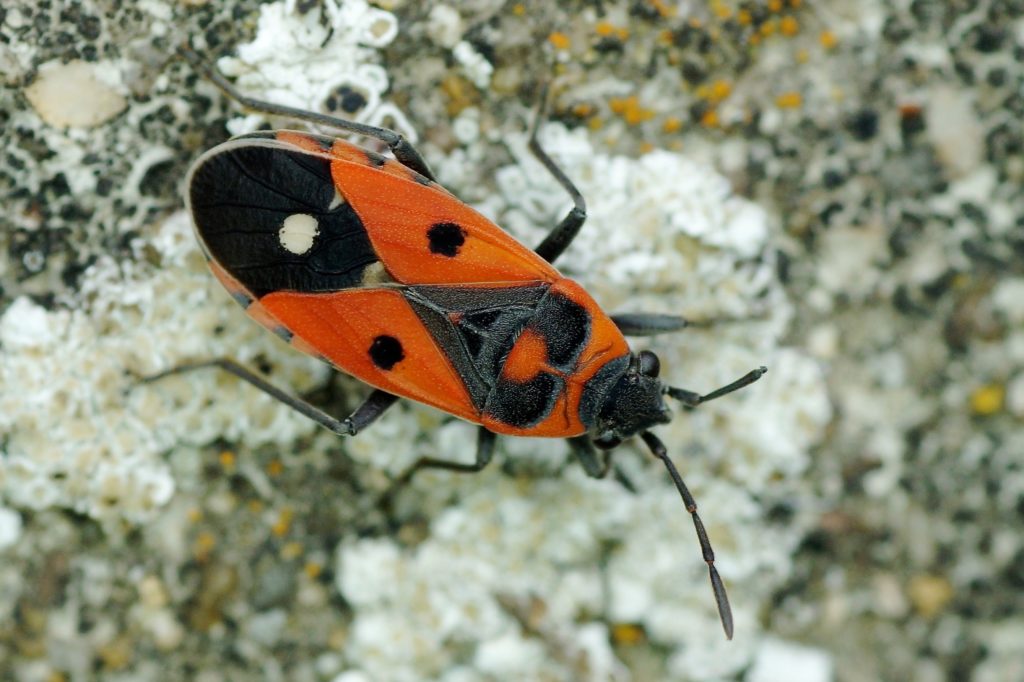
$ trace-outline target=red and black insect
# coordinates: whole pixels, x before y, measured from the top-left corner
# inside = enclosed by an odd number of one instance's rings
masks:
[[[579,284],[563,277],[552,265],[577,235],[586,217],[584,197],[537,143],[535,119],[529,147],[572,198],[574,206],[535,250],[530,250],[438,185],[424,159],[401,135],[389,130],[247,98],[186,47],[182,54],[235,101],[250,109],[327,126],[383,141],[395,156],[390,159],[336,138],[294,131],[258,132],[233,138],[200,156],[188,176],[187,201],[199,240],[214,274],[252,317],[298,348],[375,387],[366,401],[341,421],[279,389],[230,360],[216,360],[171,371],[218,365],[338,434],[351,437],[380,417],[400,396],[421,402],[480,425],[475,463],[469,465],[424,458],[415,466],[477,472],[491,460],[496,434],[566,438],[588,475],[602,478],[610,467],[607,451],[636,434],[666,466],[694,522],[726,635],[733,636],[731,611],[696,504],[659,439],[649,429],[672,419],[665,395],[692,407],[747,386],[765,373],[764,366],[707,395],[664,385],[659,379],[659,359],[652,351],[631,352],[624,335],[645,336],[680,330],[688,324],[682,317],[647,314],[607,315]]]

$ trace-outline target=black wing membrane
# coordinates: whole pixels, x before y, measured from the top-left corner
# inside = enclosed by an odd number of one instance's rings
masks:
[[[199,159],[193,169],[189,184],[189,205],[199,235],[209,255],[258,298],[270,292],[282,290],[309,293],[336,291],[360,286],[367,267],[379,261],[363,225],[353,208],[337,193],[331,174],[330,159],[271,139],[257,137],[237,139],[218,146]],[[309,249],[299,253],[285,247],[280,234],[287,218],[300,215],[316,228]]]

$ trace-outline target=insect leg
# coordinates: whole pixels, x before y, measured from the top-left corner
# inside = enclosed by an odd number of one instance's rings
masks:
[[[624,313],[610,316],[612,320],[623,334],[629,336],[651,336],[679,331],[690,325],[689,321],[682,317],[673,315],[642,313]]]
[[[435,177],[426,162],[412,144],[399,133],[390,129],[372,126],[341,118],[277,104],[247,96],[240,92],[222,75],[187,45],[182,45],[178,50],[198,72],[215,84],[222,92],[245,108],[274,116],[286,117],[335,128],[348,132],[372,137],[386,143],[397,160],[407,167],[433,181]]]
[[[544,119],[548,101],[548,88],[546,85],[541,95],[541,101],[531,126],[529,137],[529,149],[555,179],[569,194],[574,205],[563,219],[547,236],[535,250],[537,254],[552,264],[572,242],[579,232],[585,221],[587,216],[585,199],[569,178],[541,147],[537,137],[540,122]]]
[[[579,461],[587,475],[593,478],[605,478],[610,468],[610,454],[605,452],[603,458],[588,435],[567,438],[572,453]]]
[[[143,379],[143,383],[150,383],[171,375],[212,367],[220,368],[245,381],[260,390],[335,433],[344,436],[354,435],[373,422],[398,400],[398,397],[380,390],[374,390],[366,400],[349,416],[342,420],[338,420],[309,403],[283,391],[250,370],[229,359],[217,359],[200,363],[182,365],[161,373]]]
[[[497,435],[480,426],[478,432],[476,457],[474,463],[462,463],[434,458],[422,457],[412,466],[395,479],[383,497],[385,507],[390,504],[395,493],[411,480],[414,475],[419,471],[426,468],[442,469],[460,473],[473,473],[481,471],[491,462]]]
[[[434,468],[463,473],[472,473],[479,472],[491,462],[497,435],[480,426],[478,432],[476,456],[474,463],[463,463],[440,459],[423,457],[418,460],[413,466],[400,477],[399,481],[404,482],[408,480],[418,471],[425,468]]]
[[[697,512],[696,502],[668,455],[664,444],[651,432],[642,432],[641,437],[652,453],[664,463],[693,521],[704,560],[708,566],[710,580],[721,621],[728,640],[733,638],[733,617],[724,584],[715,566],[715,556],[705,528]]]
[[[637,490],[636,486],[619,466],[613,464],[612,460],[613,452],[609,450],[602,452],[596,448],[589,436],[584,435],[566,439],[569,444],[572,454],[579,460],[587,475],[593,478],[605,478],[611,471],[616,480],[628,491],[635,494]]]

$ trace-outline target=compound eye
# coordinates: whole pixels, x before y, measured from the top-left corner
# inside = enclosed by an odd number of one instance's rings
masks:
[[[657,378],[660,372],[660,361],[656,354],[648,350],[644,350],[639,353],[638,358],[639,372],[641,375],[653,378]]]

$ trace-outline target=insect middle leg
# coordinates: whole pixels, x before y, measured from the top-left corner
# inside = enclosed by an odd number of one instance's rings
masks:
[[[390,129],[372,126],[341,118],[277,104],[245,95],[186,44],[177,49],[196,70],[216,85],[221,91],[247,109],[275,116],[285,117],[331,127],[348,132],[375,138],[387,144],[391,151],[399,162],[434,182],[435,178],[429,166],[413,145],[400,134]]]
[[[376,389],[347,418],[340,420],[335,418],[306,401],[283,391],[252,371],[232,360],[222,358],[205,362],[182,365],[143,379],[143,383],[150,383],[171,375],[184,373],[207,368],[219,368],[243,380],[310,419],[341,436],[353,436],[376,420],[391,406],[398,400],[398,396]]]
[[[679,316],[663,314],[643,313],[626,313],[622,314],[611,315],[612,320],[623,334],[627,336],[651,336],[679,331],[692,325],[687,319]]]
[[[548,100],[548,88],[545,87],[541,95],[541,101],[531,126],[528,145],[530,150],[554,178],[569,193],[574,205],[563,219],[547,236],[534,251],[547,261],[553,263],[567,249],[578,234],[586,219],[587,215],[585,199],[570,179],[542,148],[537,137],[540,123],[545,117]]]

